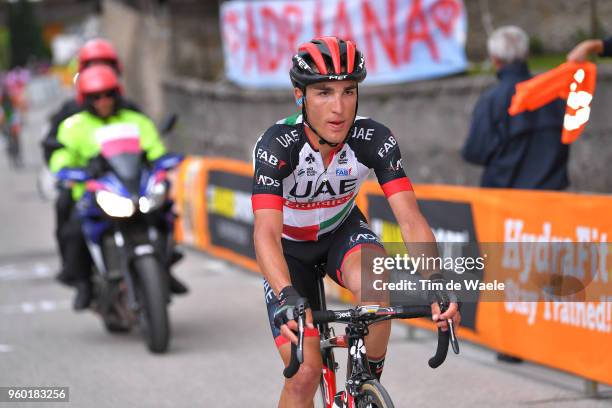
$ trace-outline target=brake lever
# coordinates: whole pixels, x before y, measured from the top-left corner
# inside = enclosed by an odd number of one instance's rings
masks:
[[[298,338],[298,343],[297,347],[296,354],[297,359],[300,364],[303,362],[303,344],[304,338],[305,316],[305,307],[304,303],[300,303],[297,308]]]
[[[460,351],[458,340],[456,336],[454,325],[452,319],[447,319],[448,328],[450,335],[450,342],[454,353],[457,355],[461,352]],[[441,313],[443,313],[447,311],[450,305],[446,300],[439,302]]]
[[[460,351],[459,346],[458,340],[455,333],[454,325],[452,321],[452,319],[448,319],[447,321],[450,333],[450,342],[454,353],[458,355]]]

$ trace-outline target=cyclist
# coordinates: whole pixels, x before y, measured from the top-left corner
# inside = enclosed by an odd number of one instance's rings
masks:
[[[20,99],[20,90],[13,87],[13,89],[7,84],[8,80],[5,79],[1,85],[0,100],[0,108],[1,112],[0,119],[0,123],[6,136],[7,144],[7,150],[12,166],[16,168],[23,166],[20,148],[21,119],[19,99]]]
[[[300,45],[290,70],[290,77],[294,87],[294,96],[302,112],[277,122],[260,137],[253,150],[254,172],[252,203],[255,218],[254,242],[258,263],[264,275],[265,298],[272,332],[282,359],[287,366],[290,358],[290,341],[296,344],[296,323],[290,319],[292,310],[300,297],[306,298],[314,311],[319,308],[316,290],[315,265],[324,263],[326,272],[335,282],[346,288],[360,301],[361,289],[361,256],[364,248],[373,248],[374,253],[384,256],[384,249],[354,202],[359,187],[373,169],[398,222],[405,242],[435,242],[432,232],[419,210],[411,184],[404,172],[397,141],[389,129],[374,120],[357,116],[358,84],[366,78],[365,58],[352,42],[333,37],[322,37]],[[279,407],[310,407],[321,375],[321,360],[318,335],[308,311],[303,364],[295,377],[285,380],[279,403]],[[391,328],[389,321],[372,326],[366,339],[367,353],[371,371],[380,379]],[[437,303],[432,302],[432,318],[446,330],[448,318],[459,324],[460,320],[457,304],[453,303],[442,315]],[[442,280],[441,274],[429,278]]]
[[[63,168],[72,167],[87,167],[92,165],[92,159],[98,156],[100,147],[96,139],[105,133],[116,132],[127,124],[130,132],[137,131],[140,139],[140,144],[149,161],[155,161],[167,152],[152,121],[143,114],[124,108],[121,102],[121,87],[114,71],[109,66],[97,65],[84,69],[77,80],[78,96],[87,109],[70,117],[61,124],[58,131],[58,141],[64,146],[54,151],[49,162],[50,170],[55,173]],[[65,263],[66,272],[77,277],[77,292],[73,306],[76,311],[88,308],[92,298],[91,267],[91,259],[81,232],[81,225],[76,211],[72,211],[63,238],[66,246]],[[71,188],[72,199],[78,200],[84,192],[84,185],[78,184]],[[182,284],[170,274],[170,288],[175,294]],[[184,288],[180,293],[184,293],[188,290]]]

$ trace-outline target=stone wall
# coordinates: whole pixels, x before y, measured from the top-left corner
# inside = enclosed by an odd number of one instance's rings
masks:
[[[505,25],[516,25],[522,27],[530,36],[533,41],[540,43],[544,51],[551,52],[566,53],[580,40],[591,35],[591,0],[556,0],[552,1],[526,0],[464,0],[468,14],[468,23],[467,52],[470,59],[481,59],[485,56],[487,35],[483,18],[489,11],[490,21],[493,28]],[[595,0],[596,6],[597,21],[600,35],[612,33],[612,2],[607,0]]]
[[[524,28],[531,37],[534,45],[545,52],[567,53],[578,41],[591,34],[591,13],[590,4],[595,0],[464,0],[468,19],[468,30],[466,51],[470,60],[483,60],[486,56],[487,23],[494,28],[504,25],[513,24]],[[208,80],[223,78],[223,60],[219,22],[219,1],[185,0],[167,0],[167,6],[172,32],[172,46],[171,51],[172,71],[175,75],[190,76]],[[612,0],[596,0],[598,23],[602,33],[612,34]],[[372,5],[384,0],[368,0]]]
[[[384,87],[364,87],[360,89],[359,114],[372,117],[390,127],[399,141],[403,153],[407,173],[416,183],[436,183],[466,185],[478,185],[482,169],[465,163],[459,153],[467,133],[474,104],[484,89],[496,82],[492,76],[461,77]],[[174,148],[187,153],[230,157],[250,161],[252,148],[259,135],[277,120],[296,111],[290,91],[262,91],[242,90],[227,84],[202,82],[194,79],[172,78],[163,83],[168,110],[180,113],[180,124],[175,135],[170,142]],[[571,190],[607,193],[612,192],[612,178],[608,167],[612,160],[612,122],[609,118],[609,108],[612,104],[612,69],[602,67],[599,74],[597,91],[589,125],[582,138],[572,146],[570,164]]]
[[[166,15],[161,14],[140,13],[136,10],[120,2],[107,0],[104,4],[104,11],[101,21],[101,29],[104,37],[108,38],[116,47],[124,68],[123,74],[126,93],[130,98],[136,100],[147,114],[160,121],[164,114],[164,102],[161,83],[167,76],[170,36],[169,21]]]

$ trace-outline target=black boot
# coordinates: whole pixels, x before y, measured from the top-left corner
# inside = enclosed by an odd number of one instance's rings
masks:
[[[170,271],[169,273],[169,285],[170,293],[180,295],[188,293],[189,290],[188,287],[175,277],[173,275]]]
[[[75,277],[71,275],[68,274],[65,269],[62,269],[55,277],[56,280],[61,283],[67,286],[75,286],[77,282]]]
[[[169,266],[173,266],[174,265],[183,259],[184,255],[184,254],[175,248],[172,253]]]
[[[90,281],[82,281],[75,284],[77,292],[74,299],[73,308],[76,311],[80,311],[89,308],[92,299],[93,293],[92,289],[92,285]]]

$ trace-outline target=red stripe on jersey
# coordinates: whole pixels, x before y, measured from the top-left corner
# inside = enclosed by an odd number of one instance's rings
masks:
[[[288,236],[296,240],[305,241],[316,241],[318,233],[320,229],[318,225],[314,225],[299,227],[287,225],[283,225],[283,233]]]
[[[311,210],[321,208],[331,208],[343,205],[351,200],[354,196],[354,192],[351,192],[350,194],[344,197],[321,201],[315,202],[299,202],[293,201],[286,199],[284,202],[284,206],[291,209],[300,210]]]
[[[403,177],[388,182],[382,185],[381,186],[382,190],[387,198],[396,193],[403,191],[414,191],[410,181],[407,177]]]
[[[283,197],[272,194],[256,194],[251,197],[252,205],[253,212],[260,209],[274,209],[282,211],[283,207]]]

